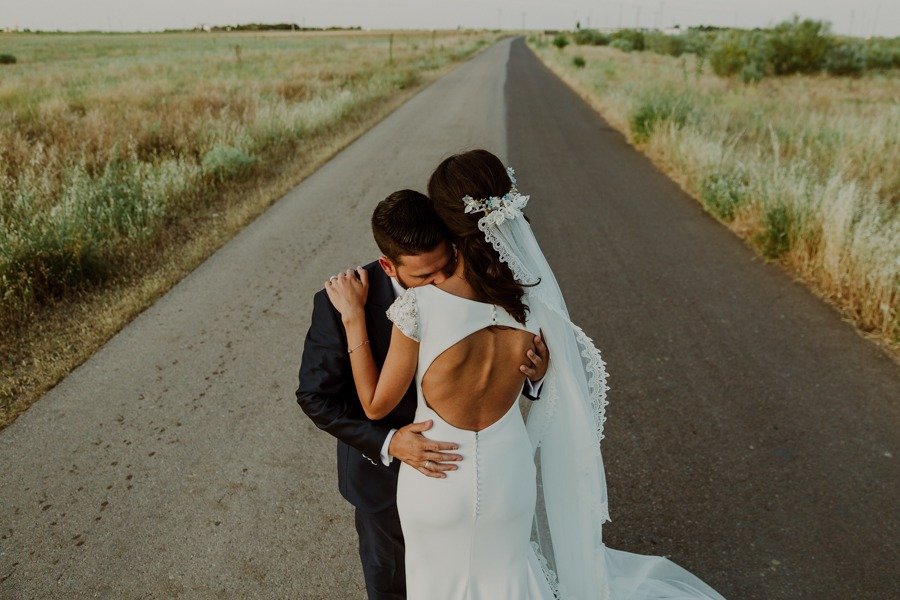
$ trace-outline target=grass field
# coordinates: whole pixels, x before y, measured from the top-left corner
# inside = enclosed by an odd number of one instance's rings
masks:
[[[752,85],[714,75],[691,54],[675,57],[646,52],[627,53],[608,46],[570,46],[561,50],[549,44],[550,37],[530,37],[530,45],[547,65],[569,83],[608,120],[709,211],[768,259],[776,260],[841,310],[845,317],[896,355],[900,347],[900,213],[900,74],[897,69],[865,73],[860,78],[836,77],[823,74],[770,77]]]
[[[16,55],[18,63],[4,66],[0,83],[0,273],[0,322],[22,319],[36,305],[86,283],[105,279],[173,215],[190,209],[227,180],[239,180],[283,152],[302,148],[305,140],[380,101],[419,82],[422,74],[469,55],[485,38],[469,35],[433,37],[429,34],[394,36],[392,64],[386,35],[195,34],[155,35],[8,35],[2,38],[2,51]]]
[[[0,54],[15,55],[16,64],[0,64],[0,379],[0,424],[7,423],[167,289],[302,178],[425,84],[499,37],[489,32],[425,32],[88,34],[0,34]]]

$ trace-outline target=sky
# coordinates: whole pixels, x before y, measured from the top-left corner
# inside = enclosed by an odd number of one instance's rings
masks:
[[[751,28],[767,26],[789,18],[796,12],[800,17],[831,21],[833,32],[861,36],[900,36],[900,1],[870,0],[626,0],[608,2],[536,0],[528,1],[502,0],[195,0],[0,0],[0,30],[7,28],[54,30],[159,30],[167,28],[189,28],[204,24],[221,25],[254,22],[291,22],[307,26],[360,26],[366,29],[451,29],[459,26],[471,28],[532,29],[573,29],[578,21],[584,27],[669,27],[679,23],[682,27],[702,24]]]

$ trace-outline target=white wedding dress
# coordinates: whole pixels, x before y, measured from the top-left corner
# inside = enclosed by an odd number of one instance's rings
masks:
[[[431,439],[456,442],[464,459],[446,478],[429,478],[403,462],[400,468],[397,492],[397,506],[405,541],[407,596],[408,600],[544,600],[575,598],[564,592],[530,540],[535,519],[537,476],[534,450],[517,401],[513,401],[505,415],[479,432],[453,427],[428,405],[422,390],[422,380],[432,362],[444,351],[482,329],[494,325],[513,327],[539,334],[540,324],[529,318],[523,326],[501,307],[456,296],[432,285],[408,289],[389,309],[387,315],[405,335],[420,342],[418,363],[415,380],[418,400],[415,422],[433,420],[433,426],[426,434]],[[623,600],[725,600],[722,596],[688,571],[663,557],[640,555],[604,547],[604,562],[597,568],[606,574],[605,584],[588,598]]]
[[[422,380],[430,365],[442,352],[489,325],[514,327],[538,334],[540,329],[529,321],[524,327],[502,308],[453,295],[431,285],[408,289],[389,309],[388,315],[405,335],[420,341],[416,383],[418,402],[415,422],[433,419],[433,427],[427,431],[428,438],[457,442],[463,459],[445,478],[429,478],[403,462],[398,477],[397,504],[406,547],[407,599],[412,600],[549,600],[555,598],[530,541],[536,498],[536,472],[532,447],[517,401],[510,399],[512,405],[503,417],[478,432],[453,427],[428,406],[422,391]]]
[[[571,320],[558,283],[523,213],[529,197],[518,194],[514,172],[508,168],[512,188],[504,196],[477,200],[465,196],[460,207],[467,213],[484,212],[477,225],[523,289],[528,318],[524,327],[500,307],[456,296],[431,285],[406,290],[388,310],[388,316],[404,334],[420,342],[416,380],[418,399],[415,421],[434,420],[425,436],[437,440],[459,442],[463,461],[443,479],[430,478],[403,463],[399,471],[397,505],[406,544],[407,595],[410,600],[725,600],[722,595],[693,574],[665,557],[636,554],[606,547],[602,534],[603,524],[611,518],[601,447],[608,385],[605,364],[592,340]],[[551,353],[539,400],[532,403],[524,423],[516,401],[502,418],[477,433],[451,426],[428,406],[422,392],[422,380],[432,362],[445,350],[491,324],[515,327],[535,333],[540,329]]]

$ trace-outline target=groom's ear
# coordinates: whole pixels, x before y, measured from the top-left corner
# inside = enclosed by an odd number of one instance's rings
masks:
[[[380,265],[386,274],[390,277],[396,277],[397,273],[396,268],[391,260],[383,255],[379,257],[378,261]]]

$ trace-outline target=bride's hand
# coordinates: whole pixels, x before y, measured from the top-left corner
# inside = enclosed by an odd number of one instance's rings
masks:
[[[364,316],[364,309],[368,292],[368,272],[361,266],[356,269],[349,269],[334,276],[325,282],[324,288],[330,300],[344,321]]]

